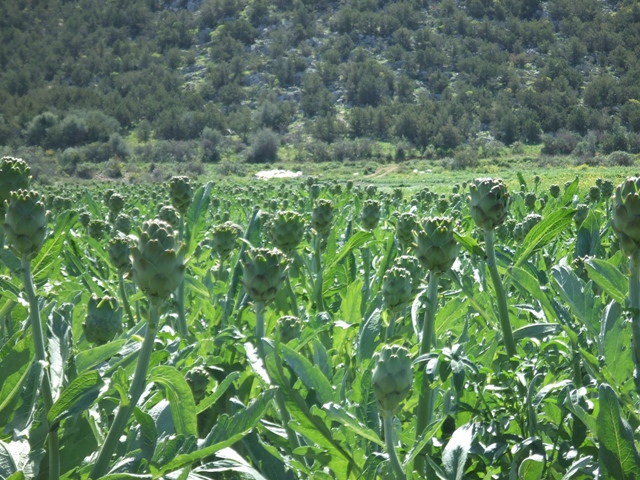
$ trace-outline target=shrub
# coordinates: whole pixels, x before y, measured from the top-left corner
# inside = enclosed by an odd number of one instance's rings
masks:
[[[542,139],[544,144],[542,151],[542,153],[550,155],[569,154],[574,150],[580,138],[579,136],[570,132],[562,131],[554,135],[543,135]]]
[[[247,161],[250,163],[261,163],[274,162],[277,160],[277,156],[280,140],[278,135],[270,129],[260,129],[254,136],[252,140],[251,145],[247,154]]]
[[[92,163],[88,162],[83,162],[76,165],[75,170],[75,175],[79,178],[89,180],[93,179],[95,175],[96,171],[96,165]]]
[[[613,166],[623,166],[628,167],[633,165],[635,160],[635,156],[629,153],[621,151],[614,151],[607,156],[606,159],[607,164]]]

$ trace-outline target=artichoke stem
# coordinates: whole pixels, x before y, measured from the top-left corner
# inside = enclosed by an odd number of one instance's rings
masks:
[[[492,229],[485,229],[485,249],[487,258],[486,263],[489,270],[496,295],[496,299],[498,304],[498,312],[504,340],[505,348],[510,359],[516,355],[516,347],[511,327],[507,303],[506,296],[500,275],[497,268],[495,253],[495,231]]]
[[[370,291],[370,280],[371,254],[370,247],[366,247],[362,249],[363,262],[364,276],[364,282],[362,290],[361,309],[361,314],[363,318],[366,313]]]
[[[636,367],[636,384],[640,384],[640,359],[640,252],[636,251],[629,259],[629,267],[630,271],[629,282],[629,298],[632,315],[632,336]]]
[[[29,314],[37,360],[43,362],[47,362],[39,307],[32,278],[30,261],[23,254],[22,258],[23,278],[25,292],[28,298],[29,306]],[[59,480],[60,470],[59,445],[59,440],[57,431],[50,431],[47,437],[48,441],[49,469],[49,480]],[[51,387],[49,372],[48,368],[45,368],[42,383],[42,392],[45,412],[47,416],[54,403]]]
[[[153,350],[158,324],[158,301],[150,300],[149,319],[147,323],[145,336],[139,353],[138,360],[129,392],[129,398],[127,403],[121,404],[100,451],[89,478],[94,479],[99,479],[106,475],[112,455],[116,448],[120,438],[146,386],[146,379],[150,358]]]
[[[286,287],[289,298],[290,298],[292,314],[297,317],[299,314],[298,306],[296,296],[291,284],[289,271],[287,272],[286,279]]]
[[[264,313],[265,307],[265,302],[256,302],[254,307],[255,311],[256,334],[257,340],[257,347],[261,358],[264,362],[265,357],[265,353],[262,344],[262,340],[265,335],[265,317]]]
[[[392,412],[388,411],[383,414],[383,422],[384,434],[387,452],[392,469],[393,470],[395,479],[402,479],[407,477],[403,470],[396,453],[395,446],[393,424],[393,417]]]
[[[396,312],[394,311],[390,311],[389,314],[389,324],[388,324],[385,336],[385,343],[388,343],[389,341],[393,336],[395,332],[395,328],[396,322],[398,316]]]
[[[315,293],[316,312],[324,311],[323,290],[323,271],[321,253],[321,235],[316,233],[315,240],[315,260],[316,274],[314,287]]]
[[[435,314],[437,307],[437,295],[439,284],[439,275],[431,270],[428,287],[428,301],[423,324],[423,329],[421,337],[421,345],[419,355],[423,355],[430,352],[433,342],[434,332]],[[416,439],[420,436],[431,421],[432,411],[432,393],[429,382],[424,371],[423,369],[418,378],[422,378],[418,405],[416,425]],[[423,473],[425,470],[425,457],[421,455],[416,456],[416,465],[418,472]],[[428,447],[423,451],[423,455],[427,453]]]
[[[188,330],[185,312],[184,299],[185,295],[185,291],[184,278],[180,283],[175,293],[176,305],[177,312],[178,316],[177,319],[177,328],[178,332],[183,339],[187,339],[189,333]]]
[[[120,294],[128,320],[127,325],[129,329],[133,328],[135,326],[135,322],[133,314],[129,303],[127,294],[125,289],[124,280],[123,276],[121,272],[119,272],[119,286]]]

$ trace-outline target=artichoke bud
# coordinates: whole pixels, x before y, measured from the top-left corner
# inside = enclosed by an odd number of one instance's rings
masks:
[[[283,251],[286,255],[290,255],[298,246],[304,237],[305,227],[304,217],[299,213],[292,211],[278,211],[272,219],[269,225],[268,230],[269,235],[274,246]]]
[[[309,194],[310,198],[314,200],[318,198],[321,192],[321,188],[319,184],[314,184],[310,186],[309,187]]]
[[[129,272],[131,268],[130,251],[130,245],[128,239],[124,237],[116,237],[109,240],[108,255],[113,266],[121,273]]]
[[[117,193],[113,193],[109,198],[108,203],[109,210],[111,214],[115,217],[123,210],[125,204],[125,200],[123,196]]]
[[[418,228],[418,223],[416,215],[408,212],[404,212],[397,217],[396,228],[396,237],[404,250],[413,243],[414,237],[414,233]]]
[[[185,271],[185,259],[186,245],[178,242],[171,226],[159,219],[143,223],[143,230],[139,236],[137,246],[131,248],[133,276],[134,280],[140,289],[151,299],[159,300],[167,298],[173,293],[183,280]]]
[[[587,199],[592,203],[596,203],[600,200],[601,194],[601,189],[597,186],[591,186],[587,195]]]
[[[408,350],[402,346],[394,345],[387,345],[382,348],[373,371],[372,378],[373,391],[377,401],[378,409],[385,415],[394,415],[399,412],[401,403],[408,395],[412,385],[412,365]]]
[[[105,190],[103,198],[105,204],[106,204],[108,207],[110,198],[114,193],[115,195],[115,190],[111,189],[106,189],[108,190]]]
[[[169,205],[166,205],[161,207],[158,213],[158,218],[162,220],[170,225],[174,228],[178,228],[180,221],[178,211],[174,207]]]
[[[513,235],[516,241],[521,242],[528,235],[532,228],[536,225],[542,220],[542,216],[534,213],[526,215],[522,222],[516,224],[513,230]]]
[[[411,255],[403,255],[398,257],[394,261],[394,266],[402,268],[408,271],[411,277],[412,283],[412,293],[415,294],[420,286],[421,282],[424,277],[424,272],[421,266],[419,260],[415,256]]]
[[[611,198],[613,194],[614,190],[614,186],[612,181],[608,180],[603,180],[601,187],[600,185],[601,193],[601,197],[607,199]]]
[[[288,262],[285,255],[279,249],[252,248],[247,252],[243,262],[243,284],[246,291],[250,297],[254,302],[270,302],[275,298],[279,288],[285,280]]]
[[[500,225],[506,220],[508,213],[509,199],[510,197],[506,186],[502,180],[498,179],[485,178],[483,179],[475,179],[469,186],[470,191],[469,202],[471,215],[478,227],[488,230],[492,230]]]
[[[640,177],[628,177],[625,181],[616,188],[613,206],[612,221],[612,226],[619,239],[619,246],[626,255],[630,257],[636,252],[640,252]]]
[[[373,185],[370,184],[370,185],[365,186],[364,190],[367,196],[370,198],[374,197],[377,193],[378,189],[377,186]]]
[[[311,214],[311,223],[312,227],[320,236],[324,236],[328,235],[332,224],[334,213],[334,204],[330,200],[324,199],[318,199],[316,202]]]
[[[116,218],[113,224],[113,227],[116,232],[120,232],[128,236],[132,229],[132,225],[131,218],[128,214],[120,213]]]
[[[447,272],[450,269],[457,258],[460,246],[454,237],[453,220],[448,217],[437,217],[426,219],[423,224],[423,229],[419,230],[416,236],[417,241],[416,256],[425,269],[438,274]]]
[[[394,266],[388,269],[383,278],[382,294],[385,307],[389,310],[396,312],[401,310],[411,300],[413,289],[413,284],[410,272],[406,269]]]
[[[449,207],[449,201],[445,198],[443,197],[438,199],[437,206],[437,210],[441,213],[445,213]]]
[[[364,229],[370,231],[374,230],[377,226],[379,222],[381,215],[381,203],[377,200],[367,199],[364,203],[362,209],[360,217],[361,222]]]
[[[87,210],[80,212],[78,216],[78,220],[82,227],[87,228],[88,228],[89,224],[91,220],[91,215]]]
[[[185,376],[185,379],[191,390],[196,403],[203,399],[205,397],[210,378],[209,372],[207,370],[204,366],[195,366],[188,371]]]
[[[535,208],[535,204],[537,199],[536,194],[533,192],[528,192],[525,194],[524,201],[525,207],[531,210]]]
[[[87,316],[82,326],[86,337],[87,341],[101,345],[111,341],[114,337],[122,332],[122,311],[116,298],[108,296],[99,297],[95,294],[89,299]]]
[[[193,190],[189,178],[185,176],[175,176],[170,179],[169,186],[169,195],[171,203],[178,212],[183,216],[185,215],[191,203],[193,195]]]
[[[578,204],[576,207],[576,211],[573,217],[573,220],[577,228],[579,228],[587,217],[589,212],[589,207],[585,204]]]
[[[8,156],[0,158],[0,219],[4,221],[5,213],[5,201],[9,202],[11,192],[19,190],[26,190],[29,188],[31,179],[30,172],[30,168],[24,160]]]
[[[218,255],[222,259],[226,259],[231,253],[235,247],[237,240],[243,232],[240,226],[230,221],[217,225],[212,228],[211,244],[213,252]]]
[[[294,339],[299,338],[301,333],[302,327],[302,323],[299,318],[291,315],[287,315],[279,318],[277,324],[277,330],[279,335],[279,339],[281,343],[285,344]]]
[[[97,219],[91,219],[87,228],[89,236],[97,240],[101,240],[108,229],[109,225],[105,221]]]
[[[45,205],[38,192],[19,189],[11,192],[9,201],[5,203],[4,230],[7,242],[15,253],[21,256],[25,256],[29,260],[35,257],[40,250],[46,237],[47,219]]]

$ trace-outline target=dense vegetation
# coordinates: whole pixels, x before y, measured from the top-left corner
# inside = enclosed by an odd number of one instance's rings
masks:
[[[474,157],[496,151],[494,146],[544,143],[544,154],[572,154],[584,160],[616,151],[640,153],[640,7],[636,1],[562,0],[445,0],[437,2],[422,0],[277,1],[255,0],[71,0],[24,1],[8,0],[0,3],[0,142],[6,154],[24,146],[35,147],[19,152],[30,159],[49,153],[66,173],[89,177],[96,163],[131,159],[218,162],[221,158],[263,162],[282,156],[295,161],[360,158],[370,156],[401,159],[408,155],[459,155],[458,167],[473,165]],[[370,140],[396,144],[385,151]]]
[[[8,479],[264,479],[495,479],[542,480],[634,479],[640,473],[640,454],[637,445],[640,355],[640,178],[628,178],[617,188],[605,178],[588,185],[579,179],[543,189],[540,178],[519,176],[517,189],[491,178],[458,183],[439,196],[426,187],[412,195],[400,189],[384,193],[373,185],[307,180],[247,186],[194,185],[187,177],[174,177],[169,183],[139,186],[57,186],[31,191],[28,166],[20,160],[4,157],[0,163],[0,215],[4,219],[0,247],[0,477]]]

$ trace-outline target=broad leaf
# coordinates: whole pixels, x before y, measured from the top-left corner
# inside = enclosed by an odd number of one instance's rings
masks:
[[[163,387],[166,396],[170,403],[172,416],[177,433],[187,437],[191,435],[197,436],[197,423],[195,402],[191,390],[184,377],[173,366],[163,366],[154,367],[150,372],[148,381],[153,382]]]
[[[604,292],[621,305],[624,305],[628,292],[628,278],[619,271],[616,267],[606,260],[591,257],[584,260],[584,264],[589,276]]]
[[[54,404],[48,414],[48,419],[51,431],[57,430],[60,422],[64,419],[80,412],[90,407],[97,398],[103,383],[99,373],[96,371],[88,371],[81,374],[75,379],[62,391],[60,396]]]
[[[559,234],[565,231],[571,222],[575,209],[561,208],[548,215],[539,223],[533,227],[517,250],[512,264],[517,267],[521,266],[529,257],[533,253],[547,244],[551,241],[556,239]]]
[[[464,474],[467,457],[470,450],[474,435],[474,424],[466,424],[454,431],[453,435],[447,444],[442,454],[442,460],[445,471],[449,480],[461,480]]]

